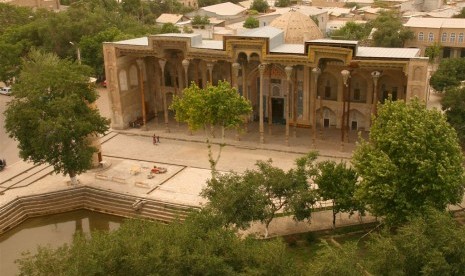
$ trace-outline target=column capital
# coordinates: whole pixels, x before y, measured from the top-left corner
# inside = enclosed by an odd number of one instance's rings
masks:
[[[162,70],[164,70],[165,66],[167,61],[164,59],[159,59],[158,62]]]
[[[321,69],[318,67],[314,67],[311,71],[314,76],[318,77],[321,73]]]
[[[182,62],[183,67],[185,68],[189,66],[190,62],[190,60],[188,59],[183,59]]]
[[[142,69],[142,68],[144,64],[144,60],[141,58],[137,58],[136,61],[137,64],[140,69]]]
[[[288,82],[289,81],[291,77],[293,71],[293,67],[289,65],[285,67],[285,71]]]
[[[258,70],[259,68],[260,75],[264,75],[263,74],[266,68],[267,64],[266,63],[262,63],[258,65]]]
[[[377,83],[381,75],[381,72],[377,71],[373,71],[372,73],[371,71],[371,75],[373,79],[374,84],[377,85]]]
[[[341,71],[341,74],[343,79],[343,83],[347,88],[348,84],[348,80],[350,77],[350,71],[345,69]]]

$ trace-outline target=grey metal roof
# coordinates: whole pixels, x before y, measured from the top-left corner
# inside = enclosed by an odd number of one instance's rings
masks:
[[[137,38],[126,40],[114,42],[112,43],[126,45],[145,46],[148,46],[148,38],[146,37],[139,37],[141,38]]]
[[[420,56],[420,49],[416,48],[393,48],[373,47],[358,47],[357,55],[355,56],[360,57],[383,58],[415,58]]]
[[[193,45],[192,43],[192,47],[194,48],[210,49],[219,50],[223,50],[223,41],[211,40],[203,40],[201,43]]]
[[[237,36],[255,37],[268,38],[269,38],[270,49],[272,49],[284,43],[284,32],[280,29],[269,26],[265,26],[265,27],[256,28],[247,30],[240,32]]]
[[[282,44],[270,50],[271,53],[280,53],[299,54],[304,54],[305,46],[304,44]]]
[[[358,44],[358,41],[354,40],[344,40],[326,39],[314,39],[316,40],[311,40],[306,42],[319,43],[325,43],[342,44],[350,44],[350,45],[354,44]]]

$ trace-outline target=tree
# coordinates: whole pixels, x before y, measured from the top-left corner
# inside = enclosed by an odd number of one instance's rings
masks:
[[[291,0],[277,0],[274,5],[277,7],[287,7],[291,5]]]
[[[210,21],[208,16],[203,16],[197,15],[192,19],[192,23],[191,21],[192,26],[201,26],[199,27],[204,28],[204,26],[210,24]]]
[[[465,8],[462,8],[460,12],[459,13],[452,16],[454,18],[465,18]]]
[[[370,30],[369,28],[366,28],[365,24],[360,24],[350,21],[349,21],[341,28],[332,32],[330,36],[334,39],[353,40],[362,40],[368,37]]]
[[[162,35],[164,33],[180,33],[180,32],[179,28],[172,23],[166,23],[162,25],[161,31]]]
[[[91,238],[78,234],[71,245],[61,247],[57,249],[41,248],[36,255],[19,260],[20,275],[178,275],[301,275],[302,271],[297,270],[294,263],[285,250],[285,245],[281,240],[277,239],[265,242],[248,237],[244,238],[239,237],[233,230],[221,227],[214,221],[216,219],[202,213],[189,217],[184,223],[176,222],[166,225],[161,223],[144,220],[130,220],[123,223],[120,228],[112,232],[93,232]]]
[[[251,16],[249,16],[245,21],[243,25],[244,28],[252,29],[254,28],[258,28],[259,26],[259,20]]]
[[[429,46],[425,49],[425,55],[429,58],[429,62],[431,63],[435,63],[437,62],[442,50],[442,45],[438,42],[434,42],[433,45]]]
[[[448,204],[456,204],[462,201],[464,184],[464,173],[462,165],[463,158],[454,129],[447,123],[443,114],[436,110],[429,110],[417,98],[407,103],[400,101],[393,102],[389,100],[380,106],[378,114],[374,120],[370,132],[369,141],[362,140],[356,149],[353,156],[353,165],[361,179],[356,192],[358,197],[368,205],[368,209],[373,215],[385,217],[386,221],[391,224],[400,224],[432,207],[439,210],[444,210]]]
[[[20,55],[22,50],[21,46],[17,45],[8,44],[0,41],[0,81],[7,83],[15,76],[18,74],[20,61]]]
[[[313,163],[317,156],[314,152],[296,160],[296,168],[286,171],[273,166],[271,160],[266,161],[256,161],[257,170],[246,170],[245,173],[240,175],[236,173],[223,174],[211,179],[207,183],[207,187],[202,191],[201,195],[209,200],[208,207],[215,213],[222,217],[226,226],[234,226],[244,229],[249,227],[251,222],[256,221],[260,221],[265,224],[265,237],[268,237],[268,227],[278,212],[288,212],[292,214],[296,220],[302,220],[311,217],[311,207],[316,201],[316,195],[311,189],[307,180],[315,172]]]
[[[268,2],[264,0],[255,0],[252,2],[252,6],[250,8],[251,10],[255,10],[261,13],[265,13],[269,8]]]
[[[96,149],[90,145],[89,136],[99,135],[108,130],[108,120],[101,117],[96,109],[88,106],[98,98],[95,89],[89,82],[89,68],[72,63],[66,60],[60,60],[56,55],[33,51],[23,63],[21,72],[17,83],[13,87],[14,98],[8,105],[5,115],[5,127],[10,137],[19,141],[20,156],[25,160],[29,160],[36,164],[48,163],[53,166],[55,172],[69,175],[73,184],[77,184],[75,176],[91,168],[92,164],[91,158]]]
[[[444,111],[446,116],[449,123],[456,131],[462,148],[465,148],[465,91],[465,87],[461,87],[451,88],[446,91],[441,101],[441,106]]]
[[[210,141],[210,137],[215,126],[221,127],[222,131],[221,139],[224,140],[224,133],[225,129],[232,128],[238,129],[243,120],[243,116],[250,114],[252,110],[250,102],[240,95],[234,87],[233,89],[228,82],[219,81],[217,87],[210,84],[204,89],[199,88],[194,82],[182,92],[182,97],[175,96],[170,109],[175,111],[175,119],[179,122],[183,122],[187,123],[190,130],[196,130],[203,128],[207,140],[207,144],[209,151],[209,159],[213,175],[216,171],[216,165],[220,157],[224,143],[221,143],[219,152],[216,158],[213,158]]]
[[[333,228],[335,228],[336,220],[336,215],[340,212],[347,212],[351,215],[357,211],[359,211],[362,215],[364,212],[364,205],[355,198],[355,191],[356,189],[358,176],[354,169],[347,167],[345,163],[337,163],[333,161],[324,161],[317,164],[318,172],[313,182],[318,185],[318,195],[324,200],[332,200],[333,222]]]
[[[362,273],[365,271],[358,265],[357,260],[359,259],[358,254],[357,245],[353,242],[349,242],[340,247],[334,246],[323,240],[323,248],[319,251],[317,255],[309,264],[308,275],[319,275],[324,276],[343,275],[350,276],[371,275],[367,273]]]
[[[380,234],[376,234],[371,237],[367,247],[365,264],[367,269],[374,275],[465,275],[465,231],[463,227],[459,225],[447,214],[433,210],[427,210],[424,214],[414,218],[411,222],[397,230],[397,232],[393,235],[386,231]]]
[[[436,91],[441,92],[446,90],[460,85],[461,81],[465,81],[465,58],[452,58],[448,59],[443,59],[439,65],[438,70],[436,70],[430,79],[430,84]]]
[[[405,41],[414,38],[414,33],[410,30],[403,26],[401,19],[398,15],[393,12],[381,12],[377,18],[370,23],[376,30],[373,35],[374,44],[378,47],[403,47]]]

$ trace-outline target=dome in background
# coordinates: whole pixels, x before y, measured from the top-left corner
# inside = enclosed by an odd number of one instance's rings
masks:
[[[290,11],[273,20],[270,25],[270,26],[284,30],[285,44],[301,44],[305,41],[310,40],[323,38],[324,37],[320,29],[310,17],[303,14],[299,12],[294,10],[290,10]]]

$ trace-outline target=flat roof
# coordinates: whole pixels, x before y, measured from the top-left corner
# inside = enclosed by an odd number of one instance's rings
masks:
[[[114,42],[111,43],[126,45],[144,46],[148,46],[148,38],[146,37],[139,37],[141,38],[137,38],[126,40]]]
[[[240,34],[237,36],[260,37],[270,38],[270,53],[280,53],[301,55],[305,54],[305,49],[306,45],[322,45],[336,47],[353,48],[355,52],[355,57],[366,58],[398,58],[403,59],[416,58],[420,57],[420,49],[416,48],[394,48],[372,47],[357,47],[359,41],[347,40],[317,39],[308,41],[302,44],[287,44],[283,43],[281,30],[271,27],[264,27],[246,31],[246,34]],[[224,49],[223,41],[217,40],[203,40],[200,34],[188,34],[174,33],[172,34],[164,34],[154,35],[154,37],[181,37],[190,39],[191,47],[199,49],[222,50]],[[148,46],[148,37],[137,38],[115,42],[111,43],[122,45]],[[233,35],[228,37],[235,37]]]
[[[239,5],[234,4],[230,2],[227,2],[214,5],[213,5],[200,8],[202,10],[214,13],[218,15],[226,16],[231,15],[236,15],[246,10],[247,9]]]
[[[432,28],[456,28],[465,29],[465,18],[427,18],[413,17],[408,20],[409,21],[403,25],[407,27]]]
[[[299,54],[304,54],[305,50],[305,45],[303,44],[282,44],[270,50],[271,53],[280,53]]]
[[[415,58],[420,56],[420,49],[416,48],[394,48],[372,47],[358,47],[357,54],[356,52],[356,57],[360,57],[383,58]]]

